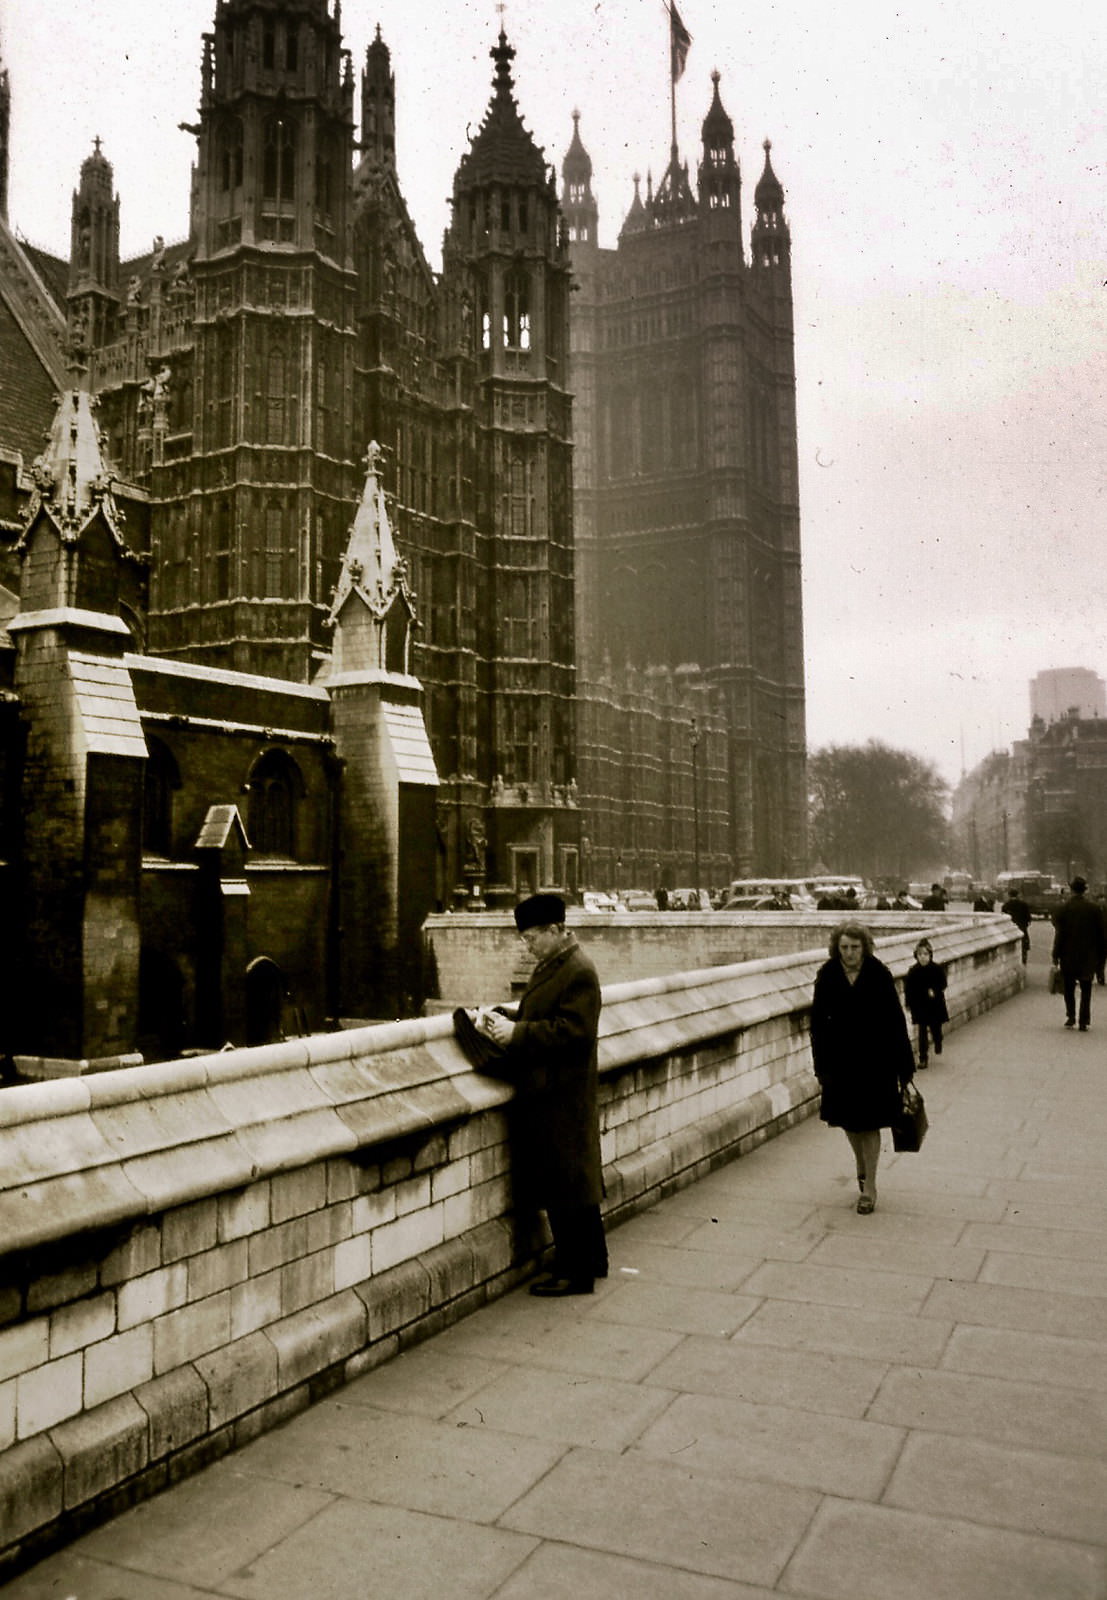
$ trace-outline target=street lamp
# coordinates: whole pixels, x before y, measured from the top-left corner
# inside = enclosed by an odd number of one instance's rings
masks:
[[[699,904],[700,882],[699,808],[698,801],[698,749],[700,738],[696,717],[692,717],[690,727],[690,736],[692,776],[693,830],[694,854],[694,893],[697,909]]]

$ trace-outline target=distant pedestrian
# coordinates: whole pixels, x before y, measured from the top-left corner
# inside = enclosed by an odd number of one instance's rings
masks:
[[[912,900],[906,887],[903,887],[898,891],[892,904],[892,909],[897,910],[919,909]]]
[[[598,1120],[597,1034],[602,999],[595,967],[565,925],[566,905],[559,895],[540,892],[518,903],[514,913],[517,929],[537,963],[513,1017],[497,1011],[480,1012],[477,1025],[505,1049],[497,1074],[515,1081],[521,1098],[519,1151],[536,1203],[546,1210],[554,1242],[553,1274],[531,1285],[530,1293],[550,1297],[593,1293],[595,1277],[607,1276],[608,1258],[600,1209],[603,1187]]]
[[[1087,1031],[1090,1026],[1092,984],[1105,959],[1105,936],[1104,921],[1098,907],[1086,898],[1087,881],[1079,875],[1070,882],[1071,896],[1065,900],[1054,916],[1053,964],[1060,968],[1066,1012],[1065,1028],[1073,1028],[1077,1024],[1076,991],[1079,986],[1079,1031]]]
[[[929,894],[923,899],[921,908],[928,910],[945,911],[947,904],[947,898],[943,885],[939,883],[933,883]]]
[[[669,896],[668,889],[663,885],[659,885],[654,893],[659,911],[666,911],[669,907]]]
[[[942,1027],[949,1019],[945,996],[947,977],[944,967],[934,960],[931,942],[923,937],[914,948],[914,963],[905,976],[904,991],[907,1008],[918,1030],[918,1064],[921,1069],[928,1067],[929,1041],[933,1041],[935,1055],[942,1055]]]
[[[972,908],[974,912],[982,912],[991,913],[994,908],[994,898],[981,889],[974,899]]]
[[[1022,963],[1027,963],[1030,946],[1030,927],[1032,916],[1030,907],[1021,894],[1021,885],[1012,885],[1010,896],[1001,907],[1001,912],[1011,918],[1022,932]]]
[[[853,1151],[860,1193],[856,1210],[867,1215],[875,1209],[877,1194],[876,1178],[881,1146],[881,1129],[891,1126],[899,1114],[903,1086],[913,1078],[915,1067],[906,1021],[891,971],[875,957],[871,931],[860,922],[850,921],[837,926],[829,941],[829,958],[816,975],[811,1010],[811,1039],[814,1069],[822,1091],[820,1116],[828,1125],[842,1128]]]

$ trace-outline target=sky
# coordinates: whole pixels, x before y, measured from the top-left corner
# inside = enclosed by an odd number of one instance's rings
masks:
[[[839,0],[831,7],[808,0],[677,0],[693,42],[677,93],[678,145],[695,170],[714,69],[735,130],[747,234],[767,137],[792,228],[809,748],[878,739],[930,760],[949,781],[1027,731],[1029,679],[1045,668],[1083,666],[1107,677],[1107,314],[1107,117],[1107,13],[1083,0],[1056,0],[1046,11],[1023,0]],[[13,86],[9,221],[29,241],[68,255],[71,192],[96,135],[115,170],[125,256],[186,235],[192,138],[177,127],[196,118],[202,33],[212,26],[216,0],[0,0],[0,49]],[[503,23],[514,46],[516,96],[527,125],[559,171],[578,108],[600,210],[600,243],[614,247],[637,172],[662,175],[670,141],[667,14],[657,0],[506,0]],[[391,50],[397,88],[397,162],[401,184],[431,265],[438,266],[454,169],[490,98],[500,7],[491,0],[344,0],[343,33],[358,72],[377,24]]]

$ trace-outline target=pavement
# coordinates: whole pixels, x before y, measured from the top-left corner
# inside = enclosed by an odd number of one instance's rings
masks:
[[[883,1153],[876,1213],[858,1216],[852,1159],[843,1135],[812,1119],[611,1232],[612,1274],[594,1296],[546,1302],[518,1290],[362,1378],[197,1476],[130,1510],[6,1585],[5,1600],[368,1600],[611,1600],[766,1600],[1107,1600],[1107,990],[1095,989],[1091,1032],[1065,1032],[1061,1002],[1046,993],[1045,932],[1036,926],[1027,991],[949,1036],[945,1052],[921,1077],[931,1128],[919,1155]]]

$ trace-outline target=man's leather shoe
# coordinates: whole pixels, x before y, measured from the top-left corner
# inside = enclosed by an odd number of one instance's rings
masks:
[[[544,1297],[562,1297],[572,1295],[590,1294],[594,1292],[593,1280],[573,1280],[562,1278],[552,1278],[532,1283],[529,1292],[533,1295]]]

